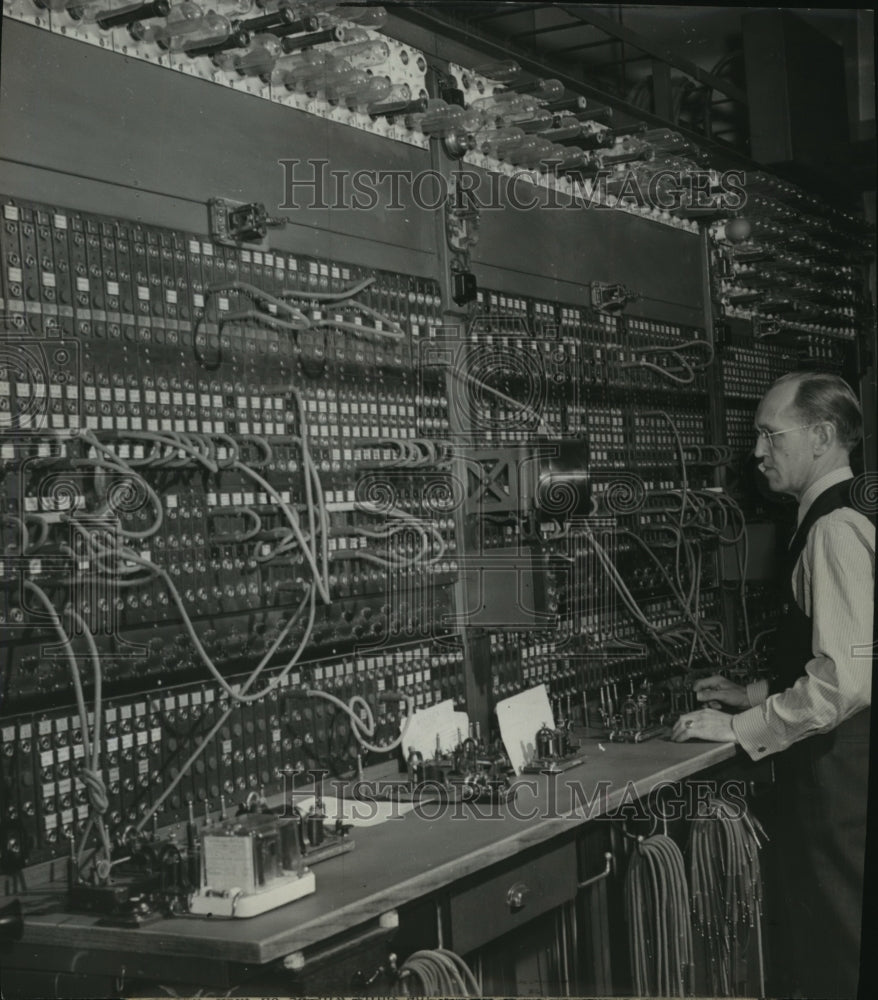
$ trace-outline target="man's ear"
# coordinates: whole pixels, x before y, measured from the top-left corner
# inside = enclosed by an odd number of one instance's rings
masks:
[[[830,421],[824,421],[814,425],[815,441],[815,453],[819,455],[824,454],[832,448],[837,440],[837,429]]]

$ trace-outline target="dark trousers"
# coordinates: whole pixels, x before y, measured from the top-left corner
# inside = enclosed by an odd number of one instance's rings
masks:
[[[777,868],[773,912],[778,947],[771,964],[781,975],[775,978],[787,996],[840,1000],[856,999],[859,968],[868,784],[870,709],[850,718],[833,732],[804,740],[778,756],[776,763],[777,793],[772,855]]]

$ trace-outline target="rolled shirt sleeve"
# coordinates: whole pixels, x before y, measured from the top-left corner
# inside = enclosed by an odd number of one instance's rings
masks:
[[[874,576],[874,528],[864,516],[844,507],[818,520],[809,534],[803,554],[796,567],[793,582],[796,601],[812,619],[812,658],[805,666],[806,673],[791,687],[770,697],[758,682],[746,688],[753,707],[734,717],[732,724],[737,740],[754,761],[780,751],[811,735],[829,731],[871,703],[872,645]]]

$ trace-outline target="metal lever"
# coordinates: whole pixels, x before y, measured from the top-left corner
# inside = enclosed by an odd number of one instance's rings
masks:
[[[604,853],[605,861],[605,867],[603,871],[598,874],[578,883],[578,889],[583,889],[597,882],[604,880],[612,874],[614,863],[614,857],[612,852],[608,851]]]

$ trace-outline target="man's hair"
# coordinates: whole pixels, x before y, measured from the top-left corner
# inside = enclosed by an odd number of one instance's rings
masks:
[[[781,377],[774,384],[796,383],[796,389],[793,404],[807,423],[831,422],[835,427],[839,444],[848,451],[854,448],[862,436],[862,413],[856,396],[848,384],[838,375],[816,372],[792,372]]]

